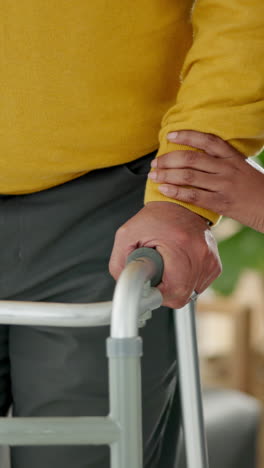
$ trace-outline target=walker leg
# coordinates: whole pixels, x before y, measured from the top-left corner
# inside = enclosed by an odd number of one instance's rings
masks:
[[[142,353],[142,340],[137,336],[132,338],[109,338],[107,344],[109,363],[109,381],[110,399],[110,417],[120,424],[120,439],[111,445],[111,468],[143,468],[142,439],[141,377],[140,361],[140,357]]]
[[[203,413],[198,353],[196,333],[195,316],[195,302],[192,301],[181,309],[174,310],[174,319],[176,338],[181,399],[183,426],[187,464],[188,468],[209,468],[206,437],[205,434]]]

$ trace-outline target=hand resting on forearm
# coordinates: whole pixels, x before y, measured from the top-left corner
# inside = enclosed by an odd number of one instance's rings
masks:
[[[205,208],[234,219],[260,232],[264,232],[264,210],[263,206],[264,194],[264,170],[258,165],[245,157],[231,145],[220,138],[213,135],[187,130],[172,133],[168,135],[169,141],[195,147],[199,151],[174,151],[156,158],[152,163],[152,170],[148,176],[159,185],[158,189],[168,197],[186,202]]]

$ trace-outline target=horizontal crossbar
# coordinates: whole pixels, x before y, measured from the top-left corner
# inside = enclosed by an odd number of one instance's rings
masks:
[[[120,428],[117,422],[108,417],[71,417],[21,418],[16,417],[12,418],[0,418],[0,445],[8,445],[12,446],[21,445],[102,445],[108,444],[109,445],[118,440],[120,433]]]

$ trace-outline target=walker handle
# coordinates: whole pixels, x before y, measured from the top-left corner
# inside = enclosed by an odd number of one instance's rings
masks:
[[[143,247],[142,247],[135,250],[128,256],[127,260],[127,264],[134,260],[143,259],[143,258],[147,258],[153,261],[155,268],[156,273],[155,274],[151,280],[151,285],[152,287],[156,286],[161,282],[163,274],[164,268],[164,263],[162,257],[159,253],[158,251],[153,248]]]

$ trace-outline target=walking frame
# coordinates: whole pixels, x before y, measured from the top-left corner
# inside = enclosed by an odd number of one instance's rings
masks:
[[[53,303],[0,301],[0,324],[64,326],[76,327],[105,325],[111,323],[111,332],[107,342],[107,355],[109,363],[109,378],[110,412],[107,417],[86,417],[0,418],[0,444],[13,446],[20,445],[110,445],[111,453],[111,468],[143,468],[142,439],[141,378],[140,358],[142,354],[142,341],[138,334],[138,330],[151,316],[151,311],[162,305],[162,295],[155,286],[161,281],[163,266],[161,256],[153,249],[142,248],[137,250],[129,257],[129,261],[117,282],[112,302],[89,304],[63,304]],[[174,310],[174,317],[181,398],[182,418],[187,464],[189,468],[209,468],[208,461],[203,416],[195,324],[195,300],[191,300],[187,305],[180,309]]]

